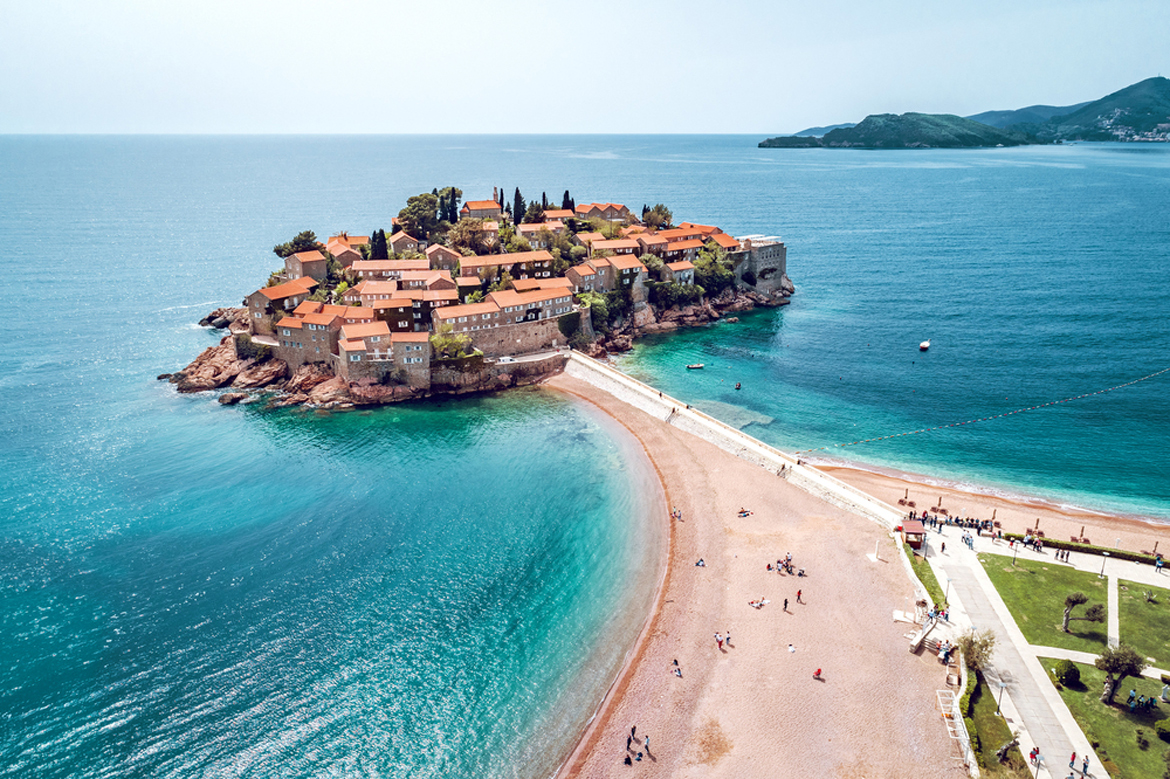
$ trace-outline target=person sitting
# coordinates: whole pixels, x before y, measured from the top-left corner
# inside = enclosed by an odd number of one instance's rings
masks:
[[[705,562],[701,557],[696,563],[695,565],[699,567],[705,567]]]

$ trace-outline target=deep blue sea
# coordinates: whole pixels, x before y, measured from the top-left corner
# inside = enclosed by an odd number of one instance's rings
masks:
[[[651,599],[662,540],[652,476],[609,420],[568,398],[538,390],[337,415],[218,406],[210,396],[180,396],[154,375],[179,368],[218,337],[193,324],[215,305],[237,305],[279,262],[269,249],[301,230],[366,232],[387,226],[409,195],[452,184],[474,199],[519,187],[525,195],[670,205],[677,219],[718,224],[732,234],[781,234],[798,291],[790,306],[646,341],[620,363],[625,369],[785,450],[808,449],[978,418],[1122,384],[1170,366],[1170,327],[1165,312],[1170,266],[1170,146],[1099,145],[951,151],[762,150],[742,136],[430,137],[9,137],[0,139],[0,239],[4,243],[6,344],[0,366],[0,776],[87,777],[547,776],[561,762],[631,645]],[[1170,373],[1114,392],[978,424],[818,453],[1092,507],[1170,519]]]

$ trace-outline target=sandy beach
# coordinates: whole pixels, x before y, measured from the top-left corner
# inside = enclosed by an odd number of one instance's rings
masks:
[[[938,506],[939,497],[951,515],[988,519],[994,517],[1004,531],[1020,533],[1038,527],[1047,537],[1067,541],[1073,538],[1088,538],[1092,544],[1138,552],[1155,550],[1170,553],[1170,524],[1065,507],[1041,499],[1022,496],[1008,497],[938,485],[936,480],[913,474],[889,474],[849,467],[819,465],[819,469],[897,508],[899,500],[908,495],[908,500],[915,502],[917,512]]]
[[[944,670],[933,656],[908,653],[907,624],[893,621],[893,611],[911,609],[913,590],[892,539],[875,523],[825,503],[760,468],[654,418],[578,379],[562,374],[546,385],[593,403],[635,434],[661,477],[669,504],[683,513],[679,521],[671,521],[671,553],[662,593],[646,633],[560,775],[590,777],[625,776],[632,770],[659,776],[710,777],[856,777],[965,776],[936,704],[936,691],[946,687]],[[795,566],[807,570],[803,578],[765,570],[790,551]],[[865,557],[878,543],[883,559],[875,564]],[[622,758],[640,752],[643,760],[626,767]],[[721,650],[714,633],[732,636]],[[763,598],[769,602],[758,610],[748,602]],[[634,725],[638,729],[627,753],[627,740]]]

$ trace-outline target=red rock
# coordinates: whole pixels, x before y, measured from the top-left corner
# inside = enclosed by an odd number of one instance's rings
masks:
[[[246,389],[263,387],[284,378],[287,374],[288,366],[283,360],[275,359],[270,359],[262,363],[256,364],[250,361],[243,364],[243,368],[230,385],[234,388]]]
[[[286,392],[295,393],[307,393],[317,386],[332,378],[334,373],[323,363],[306,363],[297,369],[284,387]]]

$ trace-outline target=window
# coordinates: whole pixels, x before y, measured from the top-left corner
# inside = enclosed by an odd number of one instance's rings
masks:
[[[372,336],[370,339],[371,342],[380,342],[380,336]]]
[[[360,361],[361,357],[360,353],[355,353],[350,355],[350,361],[352,362],[356,362]]]
[[[290,336],[291,334],[289,329],[283,329],[282,332],[284,336]]]

